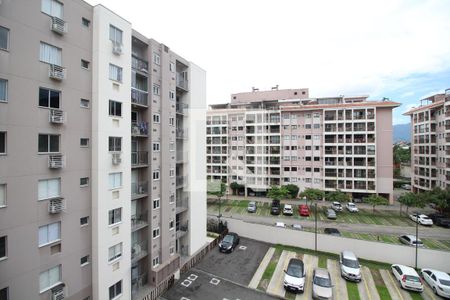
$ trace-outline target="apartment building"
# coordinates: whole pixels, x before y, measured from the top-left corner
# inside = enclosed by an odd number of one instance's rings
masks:
[[[308,89],[299,89],[279,90],[277,87],[269,91],[260,91],[255,88],[252,92],[232,94],[230,103],[211,105],[207,115],[207,180],[220,180],[228,184],[236,182],[242,185],[241,194],[264,195],[269,188],[274,185],[295,184],[302,190],[310,187],[328,191],[340,190],[350,194],[354,198],[361,198],[371,194],[379,194],[393,202],[392,121],[392,111],[399,103],[388,101],[368,101],[368,96],[311,98]]]
[[[204,124],[206,120],[205,71],[177,54],[168,47],[133,30],[131,23],[102,5],[92,6],[81,0],[42,0],[36,1],[16,0],[0,2],[0,299],[144,299],[158,284],[179,271],[181,264],[206,244],[206,218],[198,216],[206,216],[205,141]]]
[[[411,183],[414,192],[419,192],[431,190],[436,187],[444,189],[450,187],[450,89],[448,89],[442,94],[437,94],[421,100],[420,106],[413,108],[404,114],[411,116],[411,167],[412,171],[411,178]]]

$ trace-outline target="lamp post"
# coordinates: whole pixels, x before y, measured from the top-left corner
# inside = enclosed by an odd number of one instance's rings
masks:
[[[316,199],[315,206],[315,252],[317,252],[317,201]]]
[[[417,271],[418,255],[418,227],[419,223],[418,221],[418,217],[416,217],[416,234],[415,241],[416,239],[415,248],[415,268]]]

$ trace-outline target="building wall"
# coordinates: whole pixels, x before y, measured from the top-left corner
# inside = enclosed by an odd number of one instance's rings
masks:
[[[393,145],[392,118],[392,109],[378,108],[376,112],[376,160],[377,192],[391,195],[389,200],[393,201],[393,148],[390,146]]]

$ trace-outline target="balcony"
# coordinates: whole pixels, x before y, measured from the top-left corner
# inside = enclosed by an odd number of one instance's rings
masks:
[[[51,19],[51,30],[56,33],[62,35],[63,35],[68,32],[68,28],[67,23],[63,20],[57,17],[52,16]]]
[[[187,176],[177,176],[176,179],[176,188],[183,187],[186,185],[187,181]]]
[[[132,122],[131,127],[131,134],[132,136],[136,136],[147,137],[148,135],[148,122]]]
[[[131,152],[131,166],[136,168],[137,167],[144,167],[148,166],[148,151],[134,151],[136,152]]]
[[[49,78],[59,81],[61,81],[65,79],[66,77],[66,68],[58,65],[52,64],[50,64],[49,67]]]
[[[176,87],[185,91],[188,91],[189,82],[188,81],[185,77],[184,73],[177,72],[176,77]]]
[[[187,112],[188,106],[189,108],[188,104],[184,103],[177,103],[176,106],[176,113],[181,114],[186,114]]]
[[[188,210],[189,206],[189,198],[187,197],[182,197],[176,200],[176,214],[178,214],[187,210]]]
[[[54,198],[49,200],[48,203],[48,212],[51,214],[57,214],[63,212],[65,209],[66,208],[64,199],[61,197],[57,198]]]
[[[132,274],[131,281],[132,299],[141,299],[144,297],[138,297],[135,295],[138,295],[140,290],[141,289],[146,286],[147,286],[148,281],[148,277],[147,273],[143,273],[143,274],[137,276],[133,276]]]
[[[147,226],[148,226],[148,215],[147,211],[145,211],[132,215],[131,216],[131,231],[133,232],[141,229]]]
[[[188,231],[188,222],[177,222],[176,225],[176,239],[178,239],[186,235]]]
[[[176,131],[176,138],[179,139],[187,139],[188,135],[188,132],[186,128],[186,130],[181,128],[177,128]]]
[[[146,256],[147,256],[148,252],[148,245],[147,241],[139,241],[141,242],[136,242],[132,243],[131,250],[131,260],[132,264],[135,263]]]
[[[144,197],[146,197],[148,192],[148,182],[144,181],[146,182],[137,182],[139,183],[132,182],[131,185],[131,197],[133,200],[136,199]]]
[[[51,169],[59,169],[64,167],[64,155],[60,154],[52,154],[48,156],[48,167]]]
[[[147,107],[148,105],[148,92],[137,89],[132,87],[131,90],[131,100],[132,104],[138,105],[140,106]]]
[[[50,109],[49,112],[49,122],[55,124],[63,124],[65,120],[65,114],[62,110],[56,109]]]
[[[132,56],[132,68],[135,70],[139,71],[143,73],[148,73],[148,62],[135,56]]]

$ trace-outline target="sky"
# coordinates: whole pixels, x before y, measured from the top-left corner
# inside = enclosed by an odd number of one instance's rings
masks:
[[[251,91],[252,86],[265,91],[278,84],[280,89],[299,88],[309,88],[310,97],[346,95],[369,95],[372,100],[387,98],[403,104],[394,111],[393,124],[409,123],[409,118],[401,114],[419,104],[420,99],[450,88],[450,0],[380,0],[372,1],[350,0],[304,0],[232,0],[222,1],[200,0],[86,0],[91,4],[102,4],[131,22],[134,29],[168,46],[175,52],[205,69],[207,73],[207,104],[228,102],[232,93]]]

